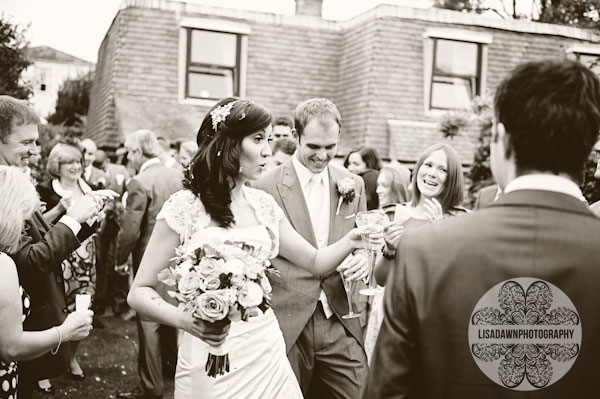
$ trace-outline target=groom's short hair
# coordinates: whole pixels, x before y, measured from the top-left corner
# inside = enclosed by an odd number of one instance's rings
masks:
[[[306,126],[311,120],[316,118],[323,119],[331,118],[337,123],[341,131],[342,126],[340,113],[336,106],[329,100],[325,98],[312,98],[314,99],[309,99],[302,102],[297,106],[294,112],[294,128],[297,135],[301,136]]]
[[[503,124],[511,140],[517,171],[537,170],[555,173],[565,173],[577,180],[581,177],[585,162],[598,138],[600,127],[600,82],[593,72],[580,63],[569,60],[546,60],[526,63],[519,66],[498,86],[495,96],[494,109],[497,120]]]

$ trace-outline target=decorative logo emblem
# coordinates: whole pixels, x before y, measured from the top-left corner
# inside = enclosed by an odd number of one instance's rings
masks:
[[[581,321],[573,303],[559,288],[543,280],[523,277],[504,281],[490,289],[478,302],[471,316],[469,324],[469,346],[475,361],[484,374],[493,381],[506,388],[522,391],[529,391],[548,387],[564,376],[573,365],[581,348]]]

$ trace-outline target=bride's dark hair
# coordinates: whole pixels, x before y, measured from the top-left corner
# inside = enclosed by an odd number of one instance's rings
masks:
[[[239,158],[241,151],[241,142],[245,137],[268,127],[272,121],[272,115],[262,106],[251,101],[229,97],[219,101],[207,112],[198,131],[197,138],[198,149],[188,167],[184,181],[184,187],[190,190],[199,197],[210,217],[222,227],[230,227],[235,221],[230,207],[231,201],[231,190],[235,185],[235,179],[238,175],[240,167]],[[224,119],[213,118],[210,113],[214,111],[222,116],[225,112],[228,106],[232,107]],[[213,128],[216,120],[216,129]]]

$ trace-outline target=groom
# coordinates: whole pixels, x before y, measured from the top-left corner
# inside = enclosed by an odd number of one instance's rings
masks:
[[[360,385],[364,382],[367,372],[367,361],[363,345],[361,325],[358,319],[341,319],[349,311],[342,280],[337,272],[321,276],[315,276],[279,256],[273,264],[281,273],[281,278],[273,279],[273,306],[285,339],[288,357],[306,398],[359,398]],[[341,127],[341,116],[335,105],[327,99],[318,98],[305,101],[298,105],[295,111],[295,127],[294,132],[298,145],[297,151],[289,161],[268,172],[256,183],[256,187],[264,190],[274,197],[295,229],[308,241],[318,249],[339,240],[354,227],[354,216],[358,211],[366,209],[364,185],[361,179],[341,167],[330,163],[336,153]],[[337,216],[336,210],[340,196],[336,185],[343,179],[350,179],[354,184],[355,198],[351,201],[344,201]]]

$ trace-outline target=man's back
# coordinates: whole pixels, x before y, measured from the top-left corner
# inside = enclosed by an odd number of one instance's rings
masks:
[[[506,194],[493,205],[474,214],[414,230],[408,233],[402,243],[402,263],[396,266],[386,285],[385,316],[365,398],[395,397],[428,398],[523,398],[523,393],[500,385],[502,378],[525,382],[517,386],[522,388],[532,381],[549,376],[547,366],[553,367],[546,387],[531,392],[527,398],[559,398],[568,397],[587,398],[595,387],[597,371],[596,360],[600,353],[600,348],[593,342],[600,333],[600,320],[597,316],[597,305],[600,301],[600,292],[595,285],[600,279],[600,246],[596,244],[600,231],[600,223],[587,208],[586,204],[571,196],[546,191],[522,190]],[[581,346],[575,361],[556,362],[557,347],[544,347],[539,345],[489,346],[484,348],[494,353],[487,357],[488,362],[475,361],[469,341],[469,325],[476,323],[471,318],[483,296],[497,284],[523,277],[546,281],[560,289],[575,306],[582,332]],[[520,315],[531,318],[570,304],[560,300],[560,293],[554,292],[546,298],[549,306],[541,310],[535,306],[543,302],[530,291],[522,296],[514,295],[502,302],[486,302],[487,310],[504,323],[524,324]],[[555,381],[560,369],[572,366],[561,379]],[[554,320],[559,324],[570,322],[559,317]],[[477,365],[483,363],[486,374]]]
[[[122,239],[120,243],[122,247],[119,251],[119,262],[123,264],[126,259],[125,254],[132,252],[134,268],[138,266],[151,235],[156,221],[156,217],[163,205],[170,195],[182,188],[182,173],[178,170],[157,163],[149,166],[142,172],[132,178],[127,187],[128,194],[127,201],[127,206],[122,225]]]

